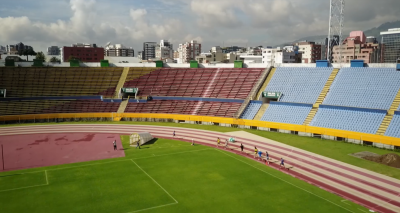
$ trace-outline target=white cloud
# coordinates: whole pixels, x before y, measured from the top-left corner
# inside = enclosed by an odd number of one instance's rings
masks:
[[[0,45],[12,44],[21,41],[43,50],[49,45],[67,45],[78,42],[91,42],[103,45],[107,42],[122,43],[128,46],[132,46],[138,51],[144,41],[157,41],[161,39],[167,39],[176,44],[192,40],[196,40],[203,43],[204,52],[213,45],[227,44],[232,45],[272,45],[312,35],[320,35],[327,34],[329,5],[328,1],[300,0],[154,0],[140,4],[136,1],[110,2],[99,0],[69,0],[68,5],[64,2],[44,0],[38,7],[18,9],[11,1],[4,3],[0,9]],[[345,23],[345,30],[365,30],[379,25],[388,21],[396,21],[400,15],[398,8],[398,0],[354,0],[346,2]],[[60,11],[58,14],[47,11]],[[19,0],[27,2],[30,0]]]

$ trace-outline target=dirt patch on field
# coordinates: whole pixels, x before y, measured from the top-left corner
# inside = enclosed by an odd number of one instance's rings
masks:
[[[399,155],[390,153],[391,154],[387,154],[377,157],[368,156],[370,157],[364,157],[364,159],[372,161],[383,164],[393,167],[398,168],[400,168],[400,157]]]
[[[381,155],[374,153],[365,151],[363,152],[362,152],[350,154],[351,156],[367,160],[375,162],[386,165],[397,168],[400,168],[400,156],[397,154],[392,153],[390,154]]]
[[[361,152],[350,154],[350,155],[354,157],[365,159],[365,157],[380,157],[380,155],[378,154],[366,151],[362,152]]]

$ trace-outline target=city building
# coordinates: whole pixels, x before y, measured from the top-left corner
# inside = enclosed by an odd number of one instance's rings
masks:
[[[137,56],[138,59],[141,60],[143,59],[143,51],[138,51]]]
[[[235,60],[239,60],[239,56],[234,53],[235,52],[226,53],[222,50],[224,49],[216,45],[216,47],[212,47],[212,48],[209,53],[202,53],[194,59],[200,63],[234,63]]]
[[[365,63],[381,63],[381,46],[374,37],[366,37],[362,31],[355,31],[350,33],[350,36],[345,39],[342,44],[342,49],[340,53],[339,46],[334,46],[332,51],[333,63],[338,63],[341,55],[343,63],[349,63],[355,59],[360,60],[364,60]]]
[[[303,53],[302,54],[302,63],[316,63],[317,60],[321,60],[322,58],[321,56],[323,55],[322,50],[322,45],[320,44],[316,44],[315,42],[311,42],[305,41],[304,42],[300,42],[295,45],[299,47],[299,52]]]
[[[156,52],[155,54],[157,43],[155,42],[145,42],[143,43],[142,60],[147,60],[156,58]]]
[[[262,55],[262,48],[264,47],[260,46],[256,46],[258,47],[247,47],[246,50],[245,54],[246,53],[250,55]]]
[[[178,50],[179,54],[178,63],[188,63],[192,60],[195,60],[196,56],[200,55],[201,51],[201,44],[194,40],[190,41],[183,44],[179,44]]]
[[[242,62],[246,64],[253,63],[262,63],[262,55],[255,54],[249,53],[240,53],[238,56],[239,60],[244,61]]]
[[[262,63],[268,64],[271,65],[285,63],[296,63],[296,54],[295,50],[298,49],[296,46],[286,46],[286,47],[282,49],[278,47],[279,48],[274,48],[268,47],[263,49],[262,52]]]
[[[223,53],[232,53],[241,52],[245,52],[246,50],[246,48],[242,47],[235,46],[231,46],[229,47],[223,47],[222,50]]]
[[[99,46],[98,48],[96,44],[90,44],[76,43],[78,44],[74,44],[69,47],[65,46],[61,48],[61,53],[60,51],[61,57],[61,61],[64,62],[68,62],[70,58],[74,57],[73,58],[77,59],[82,62],[99,62],[104,59],[104,48],[100,47]]]
[[[396,28],[392,29],[387,30],[389,31],[379,33],[382,35],[382,53],[383,51],[382,59],[383,63],[395,63],[398,61],[396,60],[400,58],[400,28]]]
[[[34,49],[30,46],[26,45],[21,42],[20,43],[13,45],[6,45],[6,50],[7,54],[12,55],[16,55],[21,51],[23,51],[29,49]]]
[[[57,46],[51,46],[47,48],[47,55],[57,56],[60,55],[60,48]]]
[[[128,48],[121,44],[117,44],[113,45],[108,44],[105,48],[104,51],[104,56],[115,57],[134,57],[134,49],[131,47]]]
[[[6,54],[7,53],[6,48],[6,47],[0,45],[0,54]]]
[[[162,40],[161,39],[160,44],[157,45],[156,50],[156,54],[155,58],[160,59],[172,59],[174,58],[174,54],[173,45],[169,42],[166,40]]]

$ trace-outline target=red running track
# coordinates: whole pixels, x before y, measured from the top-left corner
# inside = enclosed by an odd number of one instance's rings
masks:
[[[119,134],[80,133],[64,133],[62,134],[42,134],[16,135],[4,136],[0,137],[0,145],[3,145],[3,150],[4,156],[0,156],[2,160],[4,158],[4,170],[2,161],[0,171],[8,171],[31,168],[65,164],[89,161],[112,158],[125,157]],[[113,143],[111,143],[116,140],[118,149],[114,152]]]

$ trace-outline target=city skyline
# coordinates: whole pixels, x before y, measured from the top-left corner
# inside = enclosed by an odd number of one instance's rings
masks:
[[[165,38],[175,45],[192,40],[197,40],[203,44],[205,51],[213,46],[243,46],[274,45],[307,36],[328,34],[328,21],[329,1],[316,2],[309,0],[300,2],[293,0],[273,0],[269,1],[253,0],[249,1],[239,0],[222,0],[218,1],[200,0],[185,1],[181,0],[160,0],[148,1],[138,0],[133,2],[124,0],[115,1],[95,0],[86,1],[76,0],[31,2],[26,0],[21,0],[17,2],[6,2],[1,6],[0,25],[6,29],[0,32],[0,44],[4,46],[10,43],[24,42],[33,45],[37,51],[44,51],[51,45],[66,46],[76,42],[95,43],[103,47],[109,40],[113,43],[122,43],[140,52],[143,42],[149,41],[158,41]],[[345,24],[345,31],[364,30],[378,25],[388,21],[396,21],[400,15],[400,11],[391,5],[397,4],[396,0],[386,0],[379,2],[368,0],[346,1]]]

